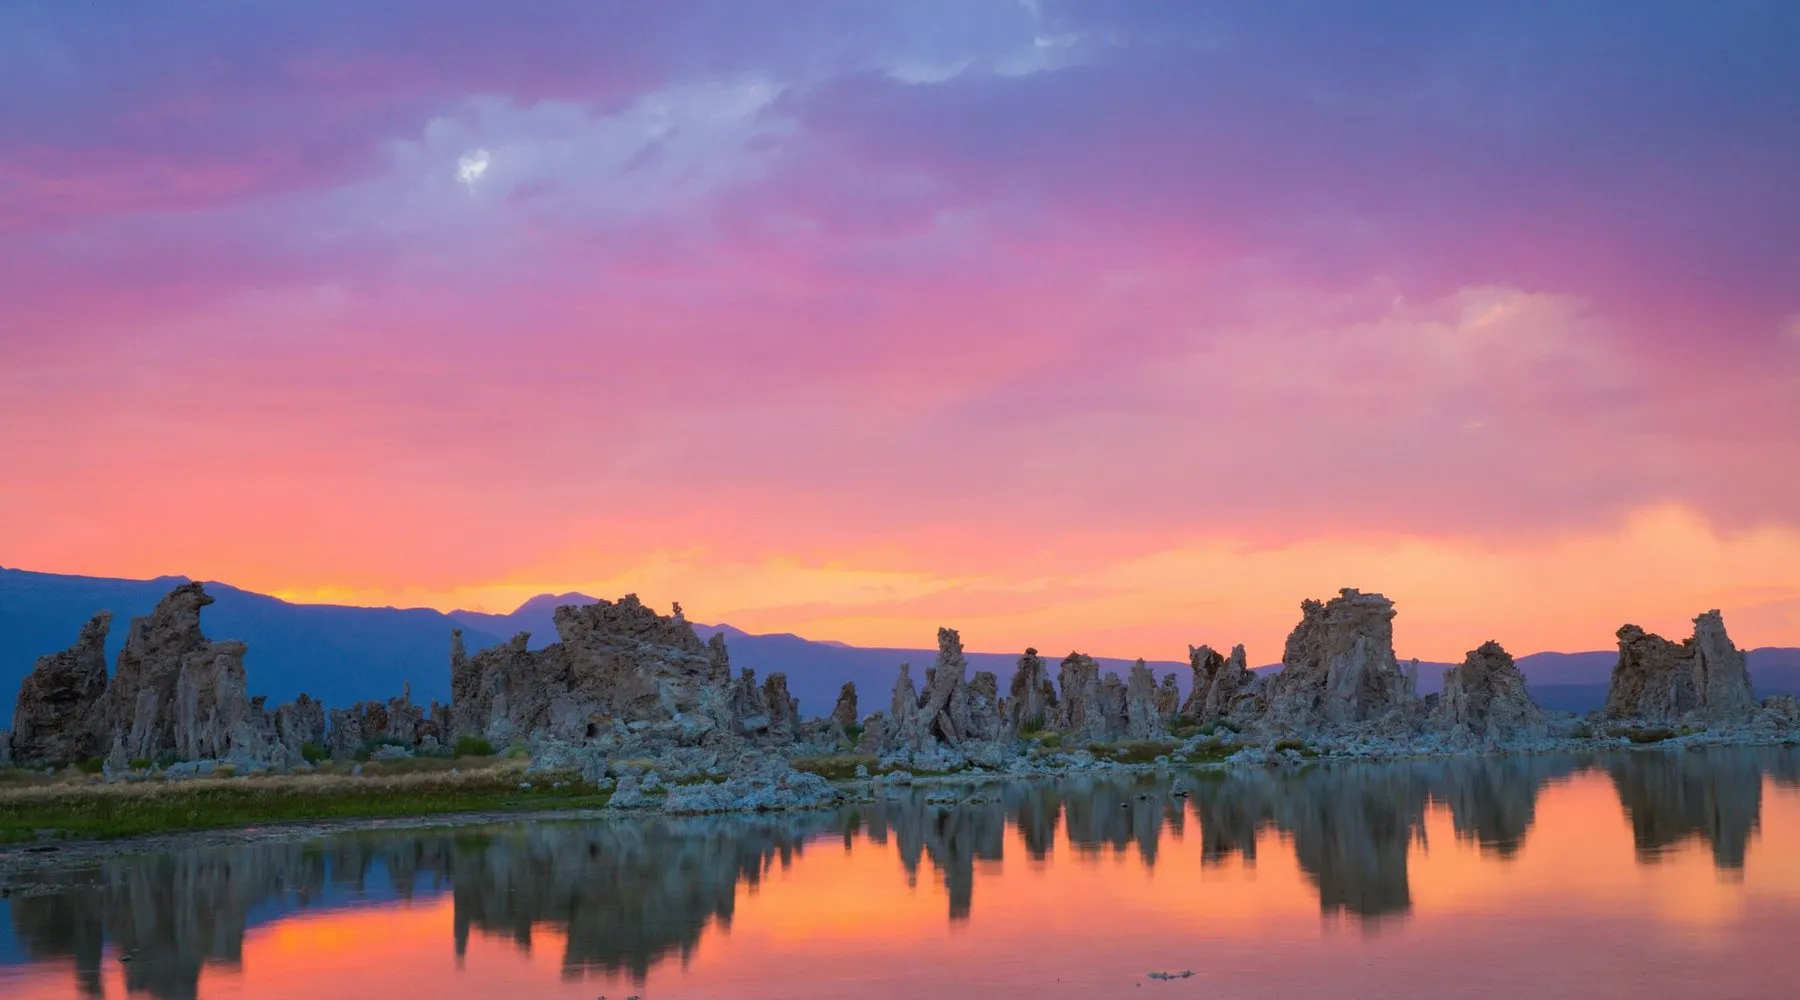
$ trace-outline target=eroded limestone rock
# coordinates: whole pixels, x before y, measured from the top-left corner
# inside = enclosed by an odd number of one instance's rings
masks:
[[[103,741],[114,764],[171,754],[188,759],[262,759],[270,747],[261,711],[252,711],[245,684],[242,642],[209,642],[200,629],[200,610],[213,601],[198,581],[174,588],[150,614],[133,620],[112,681],[107,687],[102,711]]]
[[[1167,719],[1172,719],[1178,715],[1181,701],[1177,677],[1174,673],[1164,674],[1157,696],[1157,711],[1160,717]]]
[[[761,692],[763,701],[768,707],[769,724],[768,737],[773,744],[782,745],[794,742],[800,729],[799,702],[789,694],[785,672],[774,672],[766,679]]]
[[[1668,721],[1690,717],[1703,722],[1745,721],[1755,707],[1744,657],[1728,638],[1720,613],[1713,609],[1695,618],[1695,634],[1679,645],[1628,623],[1618,631],[1619,659],[1612,674],[1605,712],[1608,717]]]
[[[294,760],[300,759],[305,745],[309,743],[323,750],[326,745],[326,714],[323,704],[302,692],[295,700],[278,706],[271,715],[271,725],[274,739],[279,742]]]
[[[1395,657],[1392,640],[1393,602],[1378,594],[1366,594],[1347,588],[1327,602],[1303,601],[1303,618],[1290,635],[1283,656],[1283,669],[1266,683],[1266,720],[1277,728],[1305,731],[1322,727],[1343,728],[1375,723],[1391,726],[1408,724],[1420,709],[1419,701]]]
[[[23,679],[17,699],[10,738],[12,759],[21,764],[56,763],[84,760],[101,752],[100,711],[108,680],[104,646],[111,620],[111,612],[101,611],[84,626],[72,648],[39,658],[32,672]]]
[[[1253,702],[1261,679],[1247,668],[1245,648],[1241,644],[1234,647],[1229,658],[1222,656],[1207,645],[1189,648],[1190,668],[1192,672],[1192,689],[1179,714],[1187,720],[1204,725],[1236,715],[1255,715]]]
[[[921,693],[919,721],[924,731],[918,740],[920,748],[933,740],[954,747],[968,738],[969,708],[966,680],[967,663],[958,631],[941,627],[938,631],[938,655],[933,667],[927,669],[925,690]]]
[[[459,733],[480,734],[499,744],[534,734],[550,738],[577,740],[615,730],[619,725],[645,723],[684,745],[697,742],[711,732],[732,730],[736,724],[729,702],[732,687],[722,641],[703,645],[676,605],[671,616],[661,616],[630,594],[618,601],[557,608],[553,617],[560,641],[536,652],[527,649],[528,635],[522,633],[507,645],[459,657],[460,640],[452,640],[453,723]]]
[[[839,733],[845,733],[858,724],[858,700],[854,682],[846,682],[842,687],[829,718]]]
[[[902,663],[899,667],[888,713],[879,728],[882,733],[881,746],[884,752],[912,751],[919,749],[918,741],[921,732],[918,693],[910,674],[910,664]]]
[[[1072,652],[1061,662],[1058,678],[1059,698],[1055,729],[1077,738],[1091,741],[1107,739],[1109,726],[1097,661],[1083,654]]]
[[[1016,733],[1034,729],[1044,729],[1058,724],[1058,701],[1056,689],[1049,677],[1045,664],[1035,648],[1028,648],[1020,658],[1010,683],[1010,694],[1006,701],[1006,722],[1011,731]]]
[[[1496,744],[1545,737],[1546,727],[1543,715],[1528,693],[1524,676],[1517,668],[1512,657],[1496,642],[1490,641],[1468,653],[1464,663],[1445,672],[1443,692],[1432,711],[1433,726],[1480,742]]]
[[[970,740],[989,741],[999,738],[1004,728],[999,701],[997,676],[992,671],[981,671],[974,674],[966,686],[967,704],[967,717],[962,729]]]
[[[1159,690],[1154,673],[1140,657],[1130,669],[1125,699],[1125,734],[1133,739],[1148,739],[1160,736],[1166,732],[1159,707]]]
[[[248,694],[243,658],[247,648],[242,642],[220,641],[185,655],[182,661],[175,689],[174,752],[183,760],[227,759],[256,760],[266,756],[268,747],[262,729],[264,712],[253,709]]]

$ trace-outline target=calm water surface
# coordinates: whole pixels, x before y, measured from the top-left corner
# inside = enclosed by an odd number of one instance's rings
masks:
[[[319,998],[381,997],[658,998],[1183,997],[1800,997],[1800,750],[1757,750],[1339,766],[1214,776],[1192,774],[989,786],[985,802],[934,806],[918,791],[832,815],[516,824],[453,831],[360,833],[310,841],[190,849],[14,878],[41,888],[0,902],[0,997]],[[1145,974],[1188,969],[1194,977],[1162,982]]]

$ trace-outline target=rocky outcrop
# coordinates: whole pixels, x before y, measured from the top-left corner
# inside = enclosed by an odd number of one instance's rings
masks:
[[[1010,694],[1005,703],[1007,725],[1013,733],[1046,728],[1058,724],[1058,700],[1055,688],[1048,675],[1045,664],[1035,648],[1028,648],[1019,659],[1009,687]]]
[[[1058,676],[1060,698],[1054,729],[1079,739],[1094,740],[1106,739],[1110,728],[1097,662],[1084,654],[1072,652],[1061,663]]]
[[[1392,639],[1393,603],[1383,596],[1346,588],[1328,602],[1303,601],[1303,618],[1290,635],[1283,656],[1283,669],[1267,682],[1266,720],[1280,730],[1306,731],[1324,728],[1341,729],[1375,723],[1390,727],[1408,725],[1420,710],[1419,699],[1395,658]]]
[[[1160,717],[1166,720],[1174,718],[1178,715],[1181,701],[1178,680],[1174,673],[1164,674],[1162,682],[1157,695],[1157,711]]]
[[[190,759],[224,757],[260,759],[268,748],[260,711],[252,709],[246,690],[242,642],[210,642],[200,630],[200,610],[213,601],[198,582],[177,586],[150,614],[133,620],[114,675],[106,691],[102,713],[103,741],[114,764],[168,755]]]
[[[1127,693],[1125,684],[1116,673],[1109,672],[1102,678],[1101,691],[1101,717],[1103,729],[1100,739],[1107,740],[1115,739],[1125,730],[1127,722]]]
[[[899,667],[888,713],[881,726],[882,736],[881,746],[885,751],[919,750],[919,737],[921,732],[918,693],[910,674],[910,664],[902,663]]]
[[[560,641],[538,651],[528,650],[528,634],[517,635],[509,645],[459,657],[460,640],[452,640],[453,723],[458,734],[471,733],[501,743],[526,737],[580,740],[629,724],[648,723],[660,736],[685,744],[697,743],[709,733],[733,731],[736,722],[729,704],[732,686],[722,644],[703,645],[676,605],[671,616],[661,616],[630,594],[619,601],[556,608],[554,620]]]
[[[410,684],[405,684],[400,696],[384,701],[364,700],[344,709],[333,709],[329,711],[330,729],[323,744],[335,758],[348,758],[370,749],[376,744],[386,744],[407,749],[447,745],[451,740],[445,727],[448,720],[446,709],[434,701],[429,708],[422,708],[410,700]],[[279,709],[274,728],[280,733]],[[285,746],[289,741],[284,737],[281,741]],[[309,716],[304,724],[312,724]]]
[[[1528,693],[1524,676],[1517,668],[1512,657],[1496,642],[1490,641],[1468,653],[1464,663],[1446,672],[1442,693],[1432,713],[1432,723],[1435,728],[1482,743],[1499,744],[1525,739],[1542,738],[1547,730],[1543,715]]]
[[[934,666],[927,670],[925,688],[921,695],[919,722],[924,731],[919,740],[921,747],[932,740],[954,747],[966,740],[969,718],[969,707],[965,681],[967,664],[958,631],[941,627],[938,631],[938,655]]]
[[[974,674],[966,686],[967,704],[967,717],[962,729],[967,737],[974,740],[989,741],[999,738],[1005,728],[1002,718],[999,700],[997,675],[990,671],[981,671]]]
[[[270,722],[273,737],[295,761],[302,758],[304,746],[309,743],[321,749],[326,747],[326,714],[323,704],[302,692],[294,701],[282,704],[271,713]]]
[[[1209,646],[1189,647],[1189,658],[1192,675],[1192,689],[1179,714],[1185,719],[1205,726],[1243,712],[1254,698],[1261,680],[1247,668],[1245,648],[1240,644],[1234,647],[1229,658],[1222,656]]]
[[[173,750],[181,760],[234,759],[255,760],[266,756],[268,745],[263,733],[264,712],[250,704],[243,658],[248,648],[241,642],[221,641],[184,656],[177,678],[174,706]]]
[[[83,627],[75,644],[69,649],[40,658],[22,682],[15,707],[10,742],[13,760],[21,764],[58,763],[82,760],[97,755],[102,748],[99,714],[108,679],[104,647],[111,620],[110,612],[101,611]]]
[[[1695,634],[1679,645],[1628,623],[1618,631],[1619,659],[1612,674],[1605,713],[1609,717],[1659,721],[1671,721],[1690,717],[1697,721],[1715,722],[1744,721],[1755,707],[1744,657],[1728,638],[1719,610],[1712,610],[1694,618]]]
[[[842,687],[829,718],[830,722],[838,733],[846,733],[859,723],[857,691],[853,682],[846,682]]]
[[[1140,657],[1131,668],[1126,687],[1124,713],[1126,735],[1133,739],[1151,739],[1166,733],[1162,713],[1158,710],[1159,690],[1153,672]]]
[[[769,741],[777,745],[783,745],[794,742],[800,730],[799,702],[789,694],[785,672],[774,672],[766,679],[761,692],[762,700],[767,706],[769,722],[767,732]]]

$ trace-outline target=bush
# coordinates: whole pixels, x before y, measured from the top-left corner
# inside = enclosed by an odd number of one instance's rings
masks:
[[[1186,763],[1212,763],[1221,762],[1230,757],[1237,749],[1215,737],[1197,743],[1183,758]]]
[[[384,746],[393,746],[411,751],[411,745],[406,741],[397,738],[384,736],[369,740],[361,744],[353,755],[354,759],[361,762],[365,762],[369,760],[377,749]]]
[[[872,774],[879,770],[879,761],[875,756],[848,754],[795,758],[790,763],[794,770],[814,774],[829,780],[845,780],[853,778],[859,764]]]
[[[101,773],[104,769],[104,762],[102,758],[97,756],[84,759],[74,765],[82,772],[88,774],[96,774]]]
[[[152,766],[153,762],[150,758],[144,757],[132,759],[129,763],[129,768],[133,770],[147,770]]]
[[[1089,750],[1097,756],[1104,755],[1122,763],[1151,763],[1158,757],[1168,755],[1176,749],[1177,745],[1171,742],[1151,740],[1139,740],[1123,742],[1110,747],[1099,744],[1090,745]]]
[[[846,736],[852,745],[859,743],[866,731],[865,725],[859,723],[853,723],[845,727],[844,731]]]
[[[1019,732],[1021,736],[1028,736],[1045,731],[1046,726],[1045,717],[1037,716],[1022,721]]]
[[[465,735],[457,738],[453,747],[453,755],[458,758],[468,756],[492,756],[496,751],[490,741],[482,737],[470,735]]]
[[[315,765],[324,761],[330,756],[327,750],[316,743],[311,741],[304,741],[300,748],[300,755],[305,762]]]
[[[1621,728],[1610,729],[1607,734],[1615,738],[1622,736],[1634,744],[1647,744],[1665,741],[1685,734],[1675,730],[1663,727],[1635,728]]]
[[[1295,738],[1285,738],[1277,741],[1272,748],[1275,753],[1287,750],[1292,750],[1303,756],[1310,757],[1318,756],[1318,752],[1309,746],[1305,741]]]

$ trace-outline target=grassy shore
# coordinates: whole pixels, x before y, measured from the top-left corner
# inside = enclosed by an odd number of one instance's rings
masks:
[[[254,826],[274,823],[419,816],[469,812],[522,812],[538,810],[590,808],[604,805],[608,796],[571,775],[523,773],[524,763],[516,760],[466,761],[407,761],[389,765],[366,764],[361,775],[351,775],[346,767],[331,766],[310,774],[109,783],[71,769],[53,776],[18,771],[0,777],[0,842],[15,843],[74,838],[108,838],[178,831]]]

